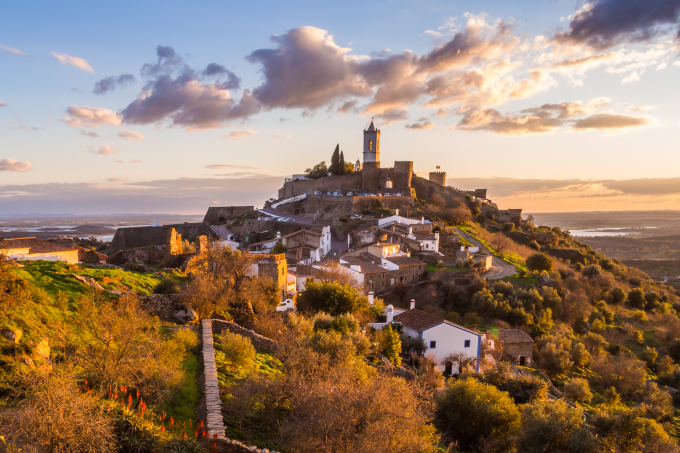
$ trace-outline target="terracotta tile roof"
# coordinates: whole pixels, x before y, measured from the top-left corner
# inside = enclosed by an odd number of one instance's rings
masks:
[[[517,329],[500,329],[499,334],[499,338],[505,343],[534,343],[533,339],[525,332]]]
[[[347,262],[349,264],[341,264],[348,268],[351,265],[357,265],[361,267],[361,272],[371,274],[389,272],[378,264],[372,263],[370,259],[366,259],[360,255],[367,255],[373,258],[372,262],[373,261],[380,260],[372,255],[364,254],[359,255],[355,255],[342,257],[342,260]]]
[[[30,254],[37,253],[42,253],[66,251],[75,249],[69,247],[33,237],[26,238],[6,239],[0,240],[0,250],[4,249],[25,248],[30,248],[29,252]]]
[[[416,309],[410,309],[393,317],[393,321],[397,322],[418,332],[421,332],[437,325],[444,323],[481,336],[481,334],[479,333],[458,325],[432,314]]]
[[[397,257],[390,257],[384,258],[388,261],[399,266],[399,267],[410,266],[424,265],[424,263],[416,259],[406,256],[399,256]]]

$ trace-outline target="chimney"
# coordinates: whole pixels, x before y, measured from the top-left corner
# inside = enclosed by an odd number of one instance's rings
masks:
[[[281,237],[281,233],[279,230],[277,233],[277,239],[280,239]]]
[[[398,216],[399,216],[399,209],[396,209],[395,211],[395,215]]]
[[[421,224],[424,224],[425,222],[425,218],[423,217],[425,216],[421,217]]]
[[[434,234],[435,236],[435,240],[438,240],[439,238],[439,232],[435,232]]]
[[[386,311],[386,321],[388,324],[392,322],[393,320],[393,307],[391,304],[387,306]]]
[[[464,252],[465,250],[465,246],[461,246],[461,250],[459,251]]]
[[[415,301],[413,298],[410,302],[410,310],[411,310],[415,309]]]
[[[409,236],[413,235],[413,232],[412,225],[409,226],[408,234]]]
[[[368,301],[370,306],[373,306],[374,304],[374,294],[373,292],[369,292],[368,295]]]

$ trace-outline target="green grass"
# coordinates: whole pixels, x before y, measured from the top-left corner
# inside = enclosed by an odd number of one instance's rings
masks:
[[[451,270],[459,271],[463,270],[467,270],[467,268],[459,267],[449,267],[447,266],[439,268],[435,263],[427,263],[426,268],[427,272],[435,272]]]
[[[72,298],[76,298],[87,291],[88,286],[72,278],[67,278],[68,274],[73,274],[91,277],[106,289],[115,290],[128,289],[135,292],[148,295],[153,293],[153,289],[160,280],[155,275],[117,269],[91,268],[84,267],[80,270],[69,270],[70,265],[60,262],[38,260],[40,261],[24,261],[24,268],[19,268],[14,271],[29,281],[34,286],[42,289],[52,296],[58,291],[62,291]],[[104,278],[119,280],[105,283]]]
[[[187,356],[183,363],[184,381],[182,387],[175,392],[172,399],[165,404],[162,408],[159,408],[160,411],[167,411],[168,417],[172,416],[176,421],[185,422],[189,427],[189,420],[193,420],[194,427],[197,420],[195,410],[196,406],[200,405],[201,397],[198,380],[199,372],[199,360],[197,355],[192,353]]]
[[[515,275],[516,276],[510,276],[502,278],[501,280],[506,281],[507,281],[521,285],[533,285],[537,282],[535,277],[531,276],[524,277],[520,277]]]

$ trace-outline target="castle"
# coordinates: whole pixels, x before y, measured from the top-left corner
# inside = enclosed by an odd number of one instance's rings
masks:
[[[317,191],[324,193],[331,191],[353,191],[356,197],[359,193],[400,195],[432,201],[438,195],[449,205],[457,204],[469,197],[482,201],[482,213],[492,212],[498,221],[510,221],[519,224],[521,216],[521,209],[499,210],[494,203],[487,199],[487,189],[463,190],[446,185],[446,173],[442,171],[430,172],[427,179],[414,174],[412,161],[395,161],[393,167],[381,168],[380,155],[380,130],[376,127],[375,120],[371,122],[363,132],[363,164],[357,161],[354,172],[346,175],[336,175],[314,179],[308,179],[301,175],[286,180],[278,195],[279,200],[285,199]]]

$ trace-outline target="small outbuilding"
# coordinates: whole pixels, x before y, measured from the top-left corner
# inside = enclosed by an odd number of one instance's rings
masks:
[[[528,366],[532,364],[533,360],[533,352],[534,340],[525,332],[518,329],[500,329],[499,334],[499,338],[503,343],[503,358],[508,359],[513,363],[523,366]]]

